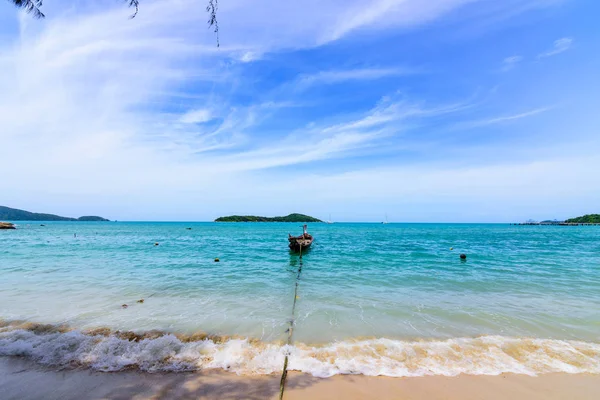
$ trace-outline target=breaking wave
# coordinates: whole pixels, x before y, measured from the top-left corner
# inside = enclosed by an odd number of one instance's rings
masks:
[[[210,369],[222,369],[246,375],[280,373],[283,366],[285,355],[290,354],[288,369],[308,373],[318,377],[327,377],[338,374],[357,374],[402,377],[433,375],[453,376],[458,374],[489,375],[512,373],[534,375],[553,372],[582,373],[600,373],[600,344],[596,343],[564,340],[487,336],[441,340],[423,340],[407,341],[382,338],[341,341],[317,346],[298,343],[292,346],[281,343],[267,343],[246,338],[209,336],[203,333],[183,335],[152,331],[141,334],[103,329],[82,331],[63,326],[17,322],[5,323],[0,323],[0,356],[21,356],[49,366],[68,367],[87,367],[101,371],[117,371],[134,368],[145,371],[194,371]]]

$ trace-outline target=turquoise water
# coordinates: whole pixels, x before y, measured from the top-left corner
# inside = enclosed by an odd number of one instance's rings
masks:
[[[303,256],[295,313],[292,318],[295,282],[301,259],[287,250],[287,233],[301,234],[299,224],[273,223],[113,223],[53,222],[37,223],[18,222],[18,230],[0,232],[0,318],[52,324],[67,324],[78,332],[100,327],[116,330],[146,331],[154,329],[175,333],[203,332],[220,336],[232,335],[259,340],[230,339],[228,345],[248,346],[235,354],[254,360],[252,366],[239,367],[237,372],[274,372],[283,347],[289,322],[293,317],[297,369],[325,376],[335,373],[361,373],[400,376],[415,374],[498,373],[506,370],[528,373],[550,370],[568,370],[565,364],[584,372],[600,371],[600,228],[458,224],[311,224],[308,231],[316,238],[311,250]],[[39,334],[14,327],[5,328],[0,354],[22,354],[40,358],[38,353],[15,349],[17,344],[46,343]],[[458,345],[464,355],[450,365],[433,365],[432,349],[455,352]],[[537,339],[542,340],[525,361],[514,355]],[[542,347],[548,360],[528,364]],[[410,370],[405,354],[413,354],[418,366]],[[574,351],[586,359],[575,362],[566,360]],[[490,346],[502,353],[490,361]],[[415,346],[428,346],[422,356]],[[466,262],[459,259],[460,252],[468,255]],[[570,345],[565,354],[556,349]],[[195,366],[208,366],[192,358]],[[17,331],[29,336],[15,337]],[[213,365],[218,357],[211,353]]]

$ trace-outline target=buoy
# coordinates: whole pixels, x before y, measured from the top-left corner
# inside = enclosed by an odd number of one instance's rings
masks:
[[[136,302],[138,303],[144,303],[144,299],[141,299]]]
[[[460,254],[460,258],[463,260],[465,260],[467,258],[466,254]]]
[[[128,305],[127,304],[123,304],[122,307],[123,308],[128,308]]]
[[[159,244],[157,241],[154,245],[154,246],[158,246]]]
[[[450,247],[451,252],[453,249],[453,247]]]
[[[220,262],[219,258],[215,258],[214,261],[215,262]]]

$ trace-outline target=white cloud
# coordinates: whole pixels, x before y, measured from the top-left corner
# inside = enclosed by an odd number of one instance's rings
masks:
[[[188,124],[192,124],[208,122],[214,118],[210,109],[198,109],[196,110],[191,110],[187,112],[180,117],[180,122]]]
[[[290,1],[272,0],[228,0],[219,4],[219,15],[221,44],[235,43],[259,54],[278,49],[311,47],[335,41],[361,30],[377,30],[406,28],[428,23],[461,6],[481,0],[332,0],[328,1],[316,0]]]
[[[326,32],[321,38],[322,43],[339,39],[348,34],[360,29],[383,29],[391,26],[404,27],[419,25],[433,20],[450,11],[477,0],[430,0],[426,1],[416,0],[376,0],[372,1],[352,1],[346,2],[346,7],[341,12],[339,16],[333,23],[329,24]]]
[[[270,140],[259,147],[255,149],[221,157],[211,161],[211,165],[222,171],[245,171],[256,170],[287,166],[343,157],[370,149],[374,149],[381,145],[381,141],[397,135],[401,135],[412,122],[460,111],[469,106],[464,104],[454,104],[431,108],[415,103],[400,101],[392,97],[383,99],[377,106],[367,112],[355,117],[347,117],[343,122],[330,124],[313,124],[310,128],[297,130],[277,141]]]
[[[540,107],[532,110],[516,114],[473,121],[463,122],[459,123],[454,126],[454,130],[467,129],[505,123],[514,121],[526,118],[540,114],[544,113],[554,108],[555,107]]]
[[[260,54],[255,52],[249,51],[245,52],[244,52],[240,58],[240,62],[241,61],[245,63],[251,62],[260,59]]]
[[[297,81],[298,88],[306,88],[313,85],[322,84],[332,84],[350,81],[373,80],[396,76],[401,76],[418,73],[418,71],[405,68],[361,68],[363,69],[341,70],[336,70],[322,71],[315,74],[301,76]]]
[[[565,52],[571,48],[574,41],[575,40],[569,37],[565,37],[557,40],[554,43],[553,49],[538,55],[538,58],[543,58],[556,55]]]
[[[488,125],[491,124],[495,124],[503,122],[511,121],[528,117],[543,113],[549,111],[552,107],[542,107],[544,108],[539,108],[529,111],[513,115],[494,118],[482,121],[483,122]]]
[[[516,56],[511,56],[506,58],[503,60],[503,64],[502,71],[506,72],[507,71],[511,70],[519,63],[523,60],[523,56],[514,55]]]

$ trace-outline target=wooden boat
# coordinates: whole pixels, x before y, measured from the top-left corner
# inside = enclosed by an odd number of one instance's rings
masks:
[[[306,250],[310,247],[314,239],[307,231],[307,227],[306,223],[303,227],[303,234],[299,236],[292,236],[290,233],[288,238],[289,242],[289,247],[292,251],[299,252]]]

